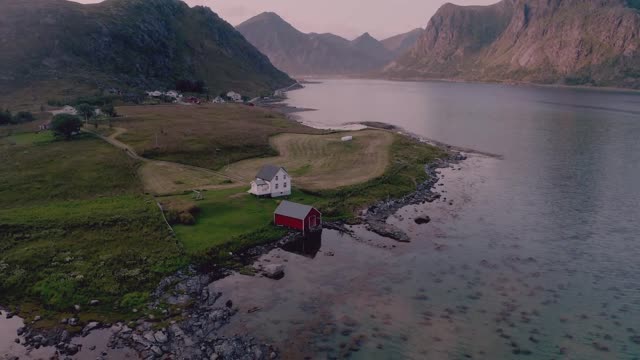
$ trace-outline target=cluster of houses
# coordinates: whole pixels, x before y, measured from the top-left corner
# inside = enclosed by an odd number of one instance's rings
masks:
[[[186,98],[181,94],[173,90],[165,92],[159,91],[148,91],[147,94],[148,97],[157,99],[165,97],[173,99],[174,102],[181,103],[187,103],[200,104],[204,101],[197,97],[191,96]],[[234,91],[229,91],[224,95],[218,96],[211,101],[215,104],[220,104],[228,102],[240,103],[244,102],[243,98],[241,94]]]
[[[281,202],[274,213],[274,225],[285,227],[300,231],[304,234],[320,230],[322,226],[322,214],[316,209],[308,205],[300,204],[284,200]],[[274,198],[291,195],[291,179],[286,169],[280,166],[266,165],[260,169],[251,185],[250,193],[258,197],[270,197]]]

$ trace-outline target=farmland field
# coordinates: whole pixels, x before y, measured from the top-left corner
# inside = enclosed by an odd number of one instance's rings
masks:
[[[389,164],[389,155],[394,136],[390,132],[375,130],[364,130],[362,131],[321,135],[290,134],[277,135],[271,138],[271,143],[280,155],[273,157],[249,159],[232,164],[224,169],[224,173],[236,176],[250,181],[264,164],[275,164],[285,167],[293,177],[293,184],[298,187],[311,190],[333,189],[365,182],[383,175]],[[353,136],[353,141],[342,142],[340,138],[347,135]]]
[[[323,132],[287,119],[279,113],[264,109],[232,104],[218,105],[188,106],[181,105],[127,106],[117,108],[118,113],[124,116],[114,121],[114,126],[124,128],[128,131],[119,136],[119,140],[133,147],[138,154],[147,158],[176,162],[216,170],[220,169],[231,163],[249,158],[276,155],[268,141],[271,136],[282,133],[295,133],[318,134]]]

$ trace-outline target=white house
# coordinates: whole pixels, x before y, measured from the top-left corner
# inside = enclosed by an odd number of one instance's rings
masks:
[[[286,170],[282,167],[271,165],[264,165],[256,176],[255,180],[251,182],[251,188],[250,193],[257,196],[269,196],[274,197],[287,196],[291,194],[291,180]]]
[[[218,96],[212,100],[212,103],[217,104],[221,104],[227,102],[220,96]]]
[[[69,105],[67,105],[62,108],[63,109],[57,110],[51,111],[51,112],[54,116],[60,114],[67,114],[76,116],[78,114],[77,110],[73,107]]]
[[[235,102],[242,102],[242,98],[241,94],[237,93],[233,91],[229,91],[226,95],[228,98]]]
[[[170,97],[176,99],[180,98],[181,96],[177,91],[173,90],[169,91],[168,91],[164,94],[168,97]]]
[[[160,91],[151,91],[146,93],[149,95],[147,96],[152,97],[160,97],[164,94]]]

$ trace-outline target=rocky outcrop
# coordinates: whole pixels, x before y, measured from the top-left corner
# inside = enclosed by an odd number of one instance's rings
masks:
[[[465,7],[446,4],[433,16],[425,32],[411,50],[385,68],[384,76],[399,78],[482,80],[480,81],[519,81],[549,84],[587,85],[640,88],[640,12],[624,0],[504,0],[494,5]]]
[[[190,7],[180,0],[107,0],[98,4],[85,5],[65,0],[0,0],[0,92],[15,92],[21,88],[46,90],[49,99],[59,93],[69,96],[78,93],[85,95],[91,90],[108,88],[149,90],[174,88],[178,80],[203,81],[213,94],[231,89],[249,94],[258,94],[292,84],[293,80],[277,69],[237,31],[208,8],[202,6]]]
[[[275,66],[291,75],[347,75],[360,74],[379,69],[389,62],[393,57],[392,52],[388,51],[380,42],[366,33],[352,41],[343,38],[332,34],[303,33],[296,29],[275,13],[267,12],[252,18],[237,26],[238,30],[255,46],[268,57]]]

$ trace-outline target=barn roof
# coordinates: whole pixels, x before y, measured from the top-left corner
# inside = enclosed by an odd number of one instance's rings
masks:
[[[280,169],[282,169],[286,172],[282,167],[271,165],[264,165],[261,169],[256,176],[256,178],[265,179],[263,180],[271,181],[276,175]]]
[[[285,200],[281,202],[277,209],[276,208],[275,214],[303,220],[309,213],[313,208],[313,207],[306,205],[301,204],[288,201]]]

